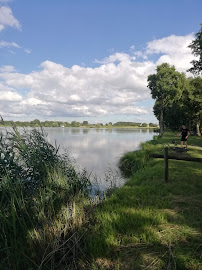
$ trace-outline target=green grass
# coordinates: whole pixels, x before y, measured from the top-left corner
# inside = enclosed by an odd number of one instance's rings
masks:
[[[163,145],[169,144],[171,147],[169,151],[172,152],[172,141],[177,138],[171,133],[165,133],[163,137],[146,143],[142,145],[142,150],[137,153],[129,153],[124,156],[121,162],[122,168],[124,171],[124,164],[128,165],[127,174],[131,174],[129,181],[121,188],[114,191],[114,193],[96,209],[91,218],[91,221],[85,238],[87,253],[91,255],[88,259],[88,264],[87,269],[138,269],[156,269],[197,270],[202,269],[202,265],[201,261],[202,255],[202,214],[202,163],[169,160],[169,183],[163,182],[163,169],[164,165],[162,159],[148,159],[148,153],[162,153]],[[202,148],[190,145],[188,153],[182,155],[188,155],[197,157],[201,157],[202,153]],[[202,146],[202,138],[196,137],[189,137],[189,143],[195,145]],[[137,158],[137,165],[134,164]]]
[[[76,171],[68,156],[59,154],[58,147],[54,147],[48,143],[43,130],[33,130],[29,132],[24,130],[21,134],[15,129],[0,136],[0,270],[17,270],[26,269],[33,270],[96,269],[130,270],[135,269],[182,269],[197,270],[201,269],[202,243],[201,229],[202,225],[201,208],[202,196],[202,167],[200,163],[169,160],[169,183],[163,183],[163,159],[149,159],[149,153],[162,153],[164,146],[169,144],[169,152],[174,154],[172,141],[179,138],[170,133],[165,133],[162,138],[155,137],[153,141],[142,144],[142,150],[125,154],[119,164],[124,174],[130,178],[122,188],[114,190],[111,196],[101,202],[95,198],[91,200],[87,197],[89,190],[89,181],[88,174],[84,169],[80,174]],[[189,137],[189,152],[179,154],[196,157],[202,157],[202,139],[197,137]]]

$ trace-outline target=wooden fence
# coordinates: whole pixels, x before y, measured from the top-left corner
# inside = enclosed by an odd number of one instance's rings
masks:
[[[165,147],[164,150],[164,155],[156,154],[150,154],[150,157],[157,158],[164,158],[164,178],[165,182],[168,182],[169,181],[168,176],[168,161],[169,159],[180,160],[187,161],[198,162],[202,162],[202,158],[186,157],[182,157],[178,156],[168,155],[168,147]]]

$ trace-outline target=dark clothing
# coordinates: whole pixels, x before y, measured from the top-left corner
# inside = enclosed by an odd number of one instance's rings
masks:
[[[181,132],[181,141],[187,141],[186,137],[187,137],[189,131],[186,127],[186,129],[182,129]]]

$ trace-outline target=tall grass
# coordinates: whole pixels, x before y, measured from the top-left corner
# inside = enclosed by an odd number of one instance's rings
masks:
[[[153,149],[155,147],[150,143],[152,142],[148,142],[141,145],[141,150],[139,150],[132,152],[125,153],[120,159],[118,165],[122,172],[125,177],[129,177],[145,167],[149,161],[149,155]]]
[[[34,129],[30,131],[26,130],[19,131],[15,128],[10,131],[5,130],[0,137],[0,269],[8,270],[37,269],[75,269],[78,255],[82,252],[82,246],[81,241],[82,235],[79,231],[85,222],[85,213],[84,208],[88,201],[87,196],[91,187],[88,172],[84,170],[80,172],[76,171],[68,155],[59,153],[59,148],[50,144],[44,131]]]

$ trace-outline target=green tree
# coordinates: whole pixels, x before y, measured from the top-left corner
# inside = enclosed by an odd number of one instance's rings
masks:
[[[89,122],[88,124],[88,121],[83,121],[83,125],[86,126],[88,126]]]
[[[199,57],[199,60],[194,60],[190,63],[193,65],[188,71],[192,72],[194,74],[198,74],[202,73],[202,25],[201,23],[201,28],[199,32],[196,33],[196,39],[192,41],[192,43],[187,47],[191,48],[192,52],[194,55]]]
[[[144,124],[143,122],[142,127],[147,127],[148,126],[145,122]]]
[[[45,121],[44,124],[45,127],[51,127],[52,125],[51,121]]]
[[[71,124],[72,127],[80,127],[80,123],[76,121],[72,121]]]
[[[197,78],[193,78],[189,79],[190,87],[190,105],[192,109],[195,119],[196,127],[196,131],[198,136],[201,136],[201,129],[200,125],[202,113],[202,78],[200,77],[195,77]]]
[[[31,126],[38,127],[40,126],[40,121],[37,119],[36,119],[30,122],[30,124]]]
[[[171,129],[179,129],[179,128],[183,123],[191,129],[191,123],[193,119],[193,110],[190,105],[190,86],[187,79],[186,78],[186,83],[184,89],[183,87],[181,98],[173,101],[172,105],[164,107],[164,120],[165,126]],[[158,106],[156,106],[155,110],[158,110]]]
[[[158,125],[157,124],[149,123],[149,127],[158,127]]]
[[[186,80],[185,75],[176,71],[174,66],[170,66],[169,64],[165,63],[161,64],[163,65],[157,66],[157,73],[148,76],[148,86],[151,91],[152,97],[152,98],[157,100],[156,101],[154,108],[154,112],[157,117],[159,120],[160,131],[160,135],[164,134],[163,133],[164,127],[164,116],[165,108],[172,105],[174,101],[180,99],[182,93],[182,89],[184,88],[186,84]]]

